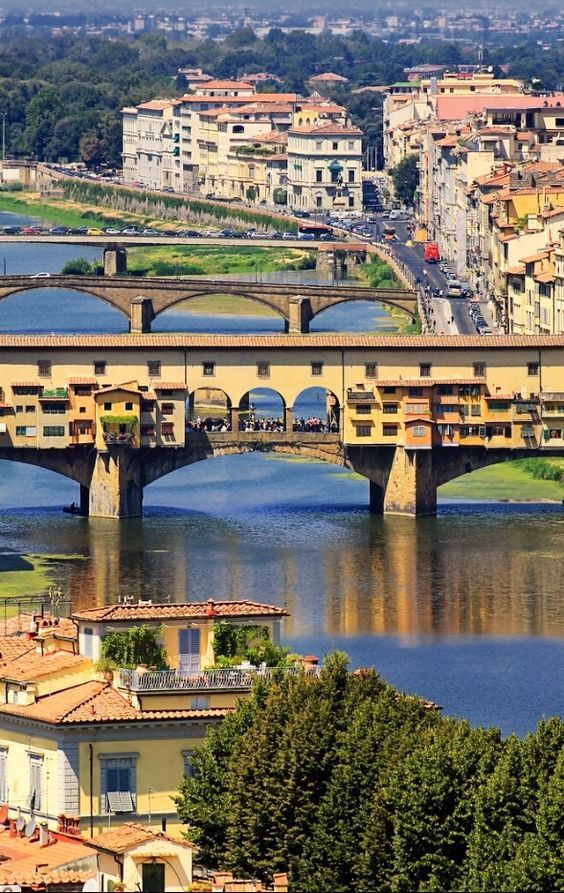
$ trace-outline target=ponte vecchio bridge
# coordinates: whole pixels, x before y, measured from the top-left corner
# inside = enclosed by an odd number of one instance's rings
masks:
[[[373,511],[414,515],[435,513],[437,487],[457,476],[500,461],[534,455],[564,455],[564,336],[506,336],[502,337],[458,336],[291,335],[259,336],[125,334],[121,335],[0,335],[0,458],[40,465],[71,478],[80,485],[82,511],[94,516],[120,518],[142,515],[143,488],[168,473],[204,459],[246,452],[285,452],[352,468],[370,481],[370,505]],[[279,420],[268,430],[245,430],[252,396],[259,388],[268,390],[280,401]],[[312,387],[324,393],[327,425],[315,432],[294,418],[301,396]],[[220,407],[214,414],[226,419],[213,430],[195,430],[186,424],[186,401],[197,405],[200,393]]]

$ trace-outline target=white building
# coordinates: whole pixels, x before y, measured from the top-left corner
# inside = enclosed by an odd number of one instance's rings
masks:
[[[319,126],[292,127],[288,132],[288,171],[287,175],[288,189],[288,207],[293,210],[330,210],[334,208],[362,210],[362,131],[356,127],[327,123]]]

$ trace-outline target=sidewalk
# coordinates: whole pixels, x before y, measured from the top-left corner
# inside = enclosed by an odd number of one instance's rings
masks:
[[[423,291],[421,299],[421,304],[425,317],[423,331],[432,334],[441,334],[454,335],[459,333],[456,323],[452,320],[449,301],[445,298],[438,298],[427,295]]]

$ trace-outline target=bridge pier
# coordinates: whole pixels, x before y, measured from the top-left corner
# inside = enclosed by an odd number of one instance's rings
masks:
[[[130,303],[130,332],[137,334],[151,332],[151,323],[155,316],[152,300],[141,296],[132,299]]]
[[[79,498],[80,514],[86,516],[89,514],[90,487],[80,484],[80,496]]]
[[[370,485],[369,503],[371,512],[378,514],[397,514],[415,517],[436,514],[438,481],[434,461],[435,457],[432,450],[407,450],[401,446],[394,447],[375,447],[349,448],[349,460],[355,471],[368,478]]]
[[[126,445],[112,445],[108,451],[97,454],[90,484],[89,501],[89,517],[122,519],[142,516],[143,491],[139,451],[131,449]]]
[[[305,334],[309,333],[309,326],[314,314],[312,308],[310,299],[299,296],[289,298],[289,317],[288,332],[291,334]]]
[[[104,275],[110,277],[126,275],[127,270],[127,251],[123,246],[109,245],[104,248],[103,256],[104,264]]]

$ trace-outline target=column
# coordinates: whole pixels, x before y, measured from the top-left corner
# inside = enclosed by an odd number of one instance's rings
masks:
[[[237,432],[239,431],[239,427],[240,407],[233,407],[233,405],[230,409],[230,419],[231,431]]]
[[[146,298],[142,296],[138,296],[130,301],[130,333],[149,333],[151,330],[151,323],[155,316],[151,298]]]
[[[288,433],[293,433],[293,407],[287,407],[286,405],[284,412],[284,416],[285,432]]]
[[[80,484],[80,514],[86,516],[89,514],[89,504],[90,492],[89,487]]]
[[[126,445],[112,445],[107,452],[101,452],[97,455],[91,481],[89,500],[89,517],[112,518],[129,518],[142,516],[143,487],[141,481],[141,471],[138,451]]]

